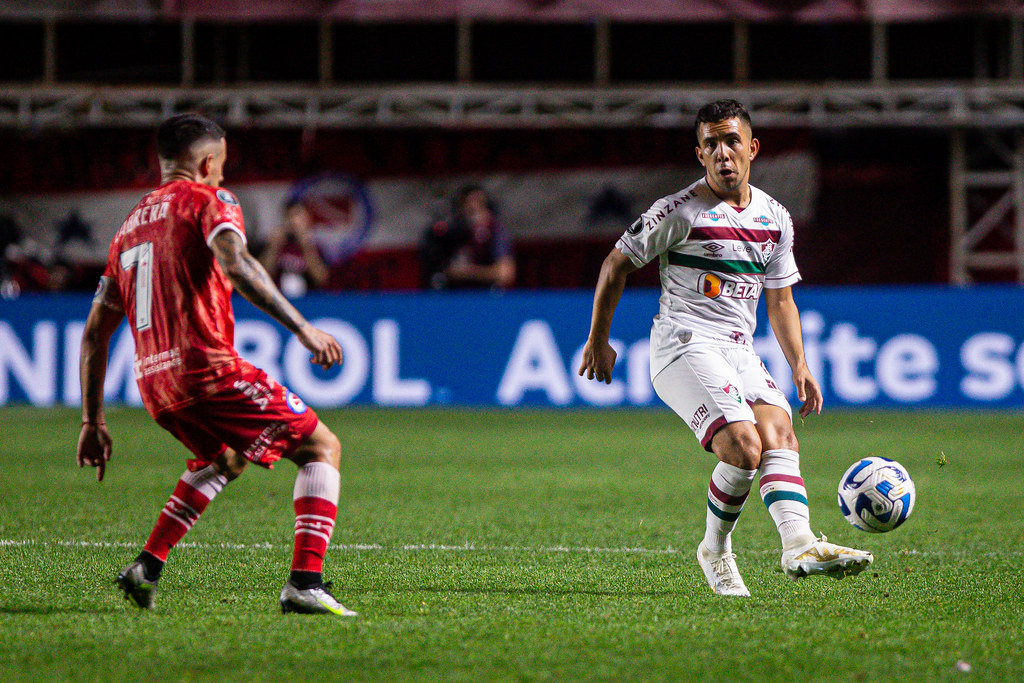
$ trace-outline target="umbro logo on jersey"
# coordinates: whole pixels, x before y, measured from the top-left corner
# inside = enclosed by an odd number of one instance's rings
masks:
[[[628,235],[634,236],[638,235],[643,229],[643,216],[634,221],[632,224],[626,231]]]
[[[704,245],[703,248],[710,253],[715,254],[725,248],[722,245],[714,242],[709,243]]]

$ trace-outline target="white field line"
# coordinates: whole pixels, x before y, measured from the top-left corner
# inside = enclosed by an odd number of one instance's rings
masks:
[[[622,555],[689,555],[690,551],[671,547],[661,548],[625,547],[550,546],[479,545],[470,543],[453,545],[435,543],[386,545],[377,543],[360,544],[330,544],[329,549],[336,552],[456,552],[502,553],[525,554],[599,554]],[[0,547],[132,548],[141,548],[141,542],[84,541],[70,541],[66,540],[44,541],[32,539],[0,539]],[[252,551],[292,550],[292,544],[272,544],[268,542],[249,544],[225,543],[183,542],[176,547],[195,549]],[[1024,551],[1003,552],[939,551],[924,551],[913,549],[897,549],[892,554],[903,556],[954,557],[967,555],[992,558],[1024,556]],[[772,555],[780,553],[779,549],[758,549],[742,551],[746,554]]]

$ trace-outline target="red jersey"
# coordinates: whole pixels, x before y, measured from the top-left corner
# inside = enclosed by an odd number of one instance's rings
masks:
[[[245,240],[244,220],[236,197],[227,190],[183,180],[169,182],[143,198],[131,212],[111,241],[105,273],[108,302],[119,303],[131,326],[135,343],[135,373],[145,407],[154,416],[168,408],[186,406],[211,391],[217,380],[235,369],[239,358],[233,344],[234,320],[231,302],[232,287],[209,246],[213,238],[223,230],[234,230]]]

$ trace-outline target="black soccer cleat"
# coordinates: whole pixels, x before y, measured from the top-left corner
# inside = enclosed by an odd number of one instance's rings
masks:
[[[154,609],[155,596],[158,580],[150,580],[146,578],[143,563],[136,560],[123,569],[116,577],[115,583],[124,593],[126,599],[131,601],[141,609]]]

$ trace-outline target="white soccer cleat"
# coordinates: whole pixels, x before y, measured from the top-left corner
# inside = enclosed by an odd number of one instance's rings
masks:
[[[782,569],[790,579],[795,580],[811,575],[824,575],[839,579],[858,574],[872,563],[873,555],[868,552],[841,546],[828,542],[824,535],[809,544],[792,550],[783,552],[781,562]]]
[[[289,581],[282,590],[280,597],[280,602],[282,613],[322,614],[327,613],[347,617],[358,616],[356,612],[350,610],[343,605],[329,592],[331,587],[330,583],[307,589],[299,589]]]
[[[697,553],[698,562],[703,570],[709,584],[714,593],[727,596],[749,597],[750,594],[739,572],[735,561],[736,555],[730,552],[721,554],[716,554],[709,552],[702,541],[698,546]]]

